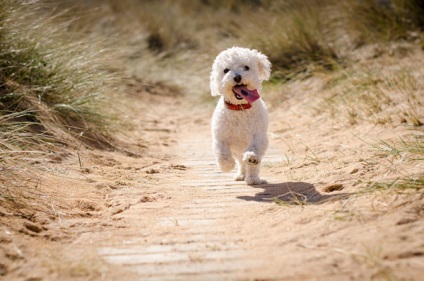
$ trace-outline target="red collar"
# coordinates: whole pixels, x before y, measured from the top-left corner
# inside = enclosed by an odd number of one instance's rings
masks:
[[[226,101],[224,101],[225,104],[228,109],[238,111],[243,110],[241,111],[248,109],[249,109],[253,106],[249,103],[245,104],[232,104]]]

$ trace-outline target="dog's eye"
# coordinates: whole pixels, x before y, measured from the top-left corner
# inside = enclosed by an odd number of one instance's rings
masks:
[[[244,66],[244,70],[248,71],[250,68],[248,66]]]
[[[225,73],[229,72],[229,69],[228,68],[224,69],[223,73],[224,72]]]

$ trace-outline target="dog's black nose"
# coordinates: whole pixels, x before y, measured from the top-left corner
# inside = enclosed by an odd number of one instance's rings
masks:
[[[242,80],[242,76],[241,75],[237,75],[234,77],[234,81],[237,83],[238,83]]]

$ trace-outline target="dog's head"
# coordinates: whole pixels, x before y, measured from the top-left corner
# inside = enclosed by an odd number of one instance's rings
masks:
[[[258,51],[245,48],[236,47],[232,47],[220,53],[216,58],[213,64],[210,79],[210,86],[212,96],[224,95],[225,100],[233,104],[237,104],[253,102],[259,98],[258,90],[260,90],[263,81],[269,79],[271,68],[271,64],[266,56]]]

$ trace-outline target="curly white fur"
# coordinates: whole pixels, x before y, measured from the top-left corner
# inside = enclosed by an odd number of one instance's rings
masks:
[[[223,172],[230,172],[237,163],[237,173],[234,180],[244,180],[248,186],[267,182],[259,179],[259,167],[268,145],[267,131],[268,127],[268,115],[263,100],[259,99],[251,103],[251,108],[238,111],[227,109],[225,101],[235,105],[248,103],[245,99],[241,99],[233,91],[233,87],[237,85],[244,85],[250,90],[260,90],[263,81],[270,77],[271,65],[266,56],[256,50],[234,47],[221,52],[214,61],[210,77],[211,96],[221,96],[213,115],[212,122],[213,148],[220,167]],[[241,79],[234,78],[239,75]]]

